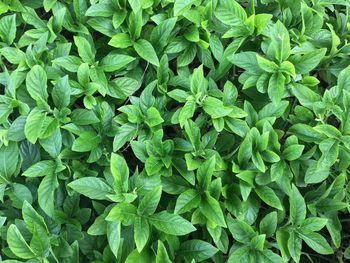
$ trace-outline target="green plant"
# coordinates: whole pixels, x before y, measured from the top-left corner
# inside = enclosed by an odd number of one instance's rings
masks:
[[[350,39],[349,0],[285,1],[184,0],[1,0],[0,5],[0,229],[1,248],[0,259],[4,263],[27,262],[125,262],[129,263],[206,262],[343,262],[350,258],[349,234],[350,190],[349,178],[350,152]]]

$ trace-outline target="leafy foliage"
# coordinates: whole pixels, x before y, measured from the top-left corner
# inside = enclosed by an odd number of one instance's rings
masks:
[[[344,262],[350,258],[349,232],[350,192],[349,175],[350,153],[350,25],[348,0],[293,1],[184,0],[1,0],[0,5],[0,230],[1,247],[0,260],[5,263],[26,262],[125,262],[129,263],[206,262]]]

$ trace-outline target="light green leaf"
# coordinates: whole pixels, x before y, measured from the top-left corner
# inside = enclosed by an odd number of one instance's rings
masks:
[[[243,221],[238,219],[233,219],[230,215],[227,219],[227,223],[229,230],[231,233],[233,238],[239,242],[242,243],[246,244],[250,242],[252,238],[256,235],[256,233],[252,227],[250,225]]]
[[[110,167],[112,174],[114,178],[114,186],[116,191],[120,193],[124,193],[128,192],[128,188],[129,170],[128,166],[124,158],[118,154],[112,153],[110,163]]]
[[[17,27],[16,26],[16,14],[12,14],[12,15],[3,16],[0,20],[0,38],[9,45],[11,45],[13,42],[16,36]]]
[[[117,71],[123,68],[130,63],[135,60],[135,58],[127,55],[112,53],[110,53],[101,60],[100,65],[102,69],[106,72],[110,72]]]
[[[106,196],[112,192],[112,188],[108,185],[102,179],[94,177],[84,177],[79,179],[78,179],[68,184],[68,186],[74,190],[75,191],[88,197],[92,199],[101,200],[109,200]]]
[[[119,203],[113,207],[106,218],[107,221],[120,221],[125,225],[129,225],[133,224],[136,219],[137,217],[138,219],[137,213],[137,209],[134,205],[127,203]]]
[[[222,22],[230,26],[235,27],[236,27],[243,24],[246,20],[247,19],[247,15],[243,7],[238,3],[234,0],[221,0],[220,2],[219,0],[217,7],[215,11],[215,16]]]
[[[118,34],[114,35],[108,43],[108,45],[118,48],[119,48],[123,49],[133,45],[133,43],[129,35],[125,33],[116,33]]]
[[[226,223],[224,217],[224,215],[220,206],[220,203],[215,198],[211,197],[209,193],[207,192],[206,191],[205,196],[203,200],[202,199],[199,206],[202,213],[205,217],[217,225],[222,227],[226,227]]]
[[[191,223],[180,216],[179,215],[171,214],[165,211],[162,211],[162,212],[152,215],[148,217],[150,223],[158,230],[167,234],[180,236],[188,234],[196,230],[196,229]]]
[[[320,62],[324,57],[326,53],[326,48],[322,48],[320,49],[308,52],[302,56],[300,55],[290,56],[292,57],[288,60],[294,64],[296,71],[296,73],[301,74],[305,74],[309,72],[315,68]]]
[[[315,251],[320,254],[325,255],[333,254],[334,252],[330,245],[327,242],[325,238],[321,235],[315,232],[309,232],[307,233],[300,233],[300,235],[304,242],[311,248]]]
[[[159,187],[156,187],[152,190],[147,193],[143,198],[140,203],[138,209],[138,213],[140,216],[147,215],[153,215],[156,210],[161,197],[162,191],[162,186],[157,186]]]
[[[54,161],[52,160],[45,160],[36,163],[31,166],[26,170],[23,172],[25,173],[21,174],[27,177],[39,177],[47,175],[52,175],[54,172],[56,168],[56,165]]]
[[[7,146],[3,145],[0,148],[0,175],[3,176],[8,179],[15,173],[18,161],[19,153],[17,145],[15,142],[10,142]]]
[[[38,108],[34,108],[29,114],[27,118],[26,123],[24,127],[24,133],[27,139],[33,144],[35,144],[37,140],[41,135],[43,131],[43,127],[45,122],[46,115],[43,111]]]
[[[288,250],[291,256],[294,260],[295,262],[299,262],[300,256],[301,256],[302,240],[296,232],[290,232],[287,245],[288,246]]]
[[[193,0],[175,0],[174,9],[174,16],[178,16],[183,14],[186,10],[188,10],[195,1]]]
[[[99,144],[101,140],[100,136],[98,135],[94,132],[84,132],[80,134],[80,135],[74,142],[72,146],[72,150],[78,152],[88,152],[96,148]]]
[[[134,238],[135,242],[138,252],[141,252],[147,243],[148,240],[150,235],[150,228],[148,222],[145,218],[141,217],[137,217],[135,218],[134,227]]]
[[[55,202],[55,191],[56,189],[59,185],[56,174],[47,174],[41,182],[38,189],[38,201],[40,206],[46,214],[52,217],[54,212]]]
[[[95,51],[94,49],[91,45],[88,40],[87,41],[84,37],[78,36],[74,36],[74,42],[77,47],[79,56],[81,57],[83,61],[91,65],[94,63],[95,57]]]
[[[46,102],[48,98],[47,85],[47,76],[45,71],[43,67],[39,65],[35,65],[28,73],[26,77],[26,86],[28,91],[30,95],[34,100],[39,101]]]
[[[184,257],[189,259],[193,259],[197,262],[203,261],[212,257],[218,252],[218,249],[213,246],[209,243],[202,240],[196,239],[191,239],[193,240],[189,240],[182,243],[179,249],[179,254],[183,255]]]
[[[174,211],[177,214],[181,214],[190,210],[197,207],[199,204],[200,200],[200,196],[199,194],[196,190],[192,189],[189,189],[179,195],[177,199]]]
[[[283,97],[285,90],[285,78],[283,74],[281,73],[273,73],[271,77],[270,78],[268,86],[268,93],[269,97],[274,104],[278,104],[281,100]]]
[[[169,259],[168,253],[162,241],[158,240],[157,250],[156,259],[156,263],[169,263],[173,262]]]
[[[129,124],[127,123],[118,128],[115,136],[113,142],[113,151],[117,151],[118,150],[127,142],[132,140],[136,134],[137,132],[137,127],[131,124]]]
[[[301,224],[305,218],[306,216],[306,206],[305,201],[303,197],[295,185],[292,185],[292,190],[289,196],[290,208],[290,219],[293,225],[297,226]]]
[[[139,39],[138,41],[134,43],[134,47],[139,56],[147,61],[152,64],[158,67],[159,65],[159,60],[157,56],[156,52],[153,47],[148,41],[143,39]]]
[[[12,224],[11,224],[8,230],[7,235],[7,242],[9,245],[10,250],[17,256],[24,259],[31,259],[36,257],[34,256],[36,256],[34,252],[29,246],[23,237],[16,225]]]
[[[209,97],[206,97],[203,103],[203,107],[204,111],[208,114],[213,118],[218,118],[223,117],[229,115],[232,111],[234,109],[227,107],[224,106],[222,101],[216,98],[208,96]]]
[[[283,207],[280,200],[273,190],[270,187],[266,186],[259,186],[259,187],[255,189],[255,191],[262,201],[264,201],[264,202],[272,207],[276,208],[280,210],[283,210]]]

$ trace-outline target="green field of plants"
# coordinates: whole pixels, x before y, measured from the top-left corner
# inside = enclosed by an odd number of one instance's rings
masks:
[[[193,263],[198,262],[227,263],[341,263],[350,262],[350,36],[350,0],[0,0],[0,261],[4,263]]]

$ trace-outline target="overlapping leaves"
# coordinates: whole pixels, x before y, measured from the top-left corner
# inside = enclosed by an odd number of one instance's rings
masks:
[[[350,117],[349,1],[310,1],[159,0],[37,0],[33,1],[3,0],[0,4],[0,195],[0,236],[2,243],[0,260],[4,262],[238,262],[304,262],[344,261],[350,258],[348,223],[350,194],[348,168],[350,164]]]

